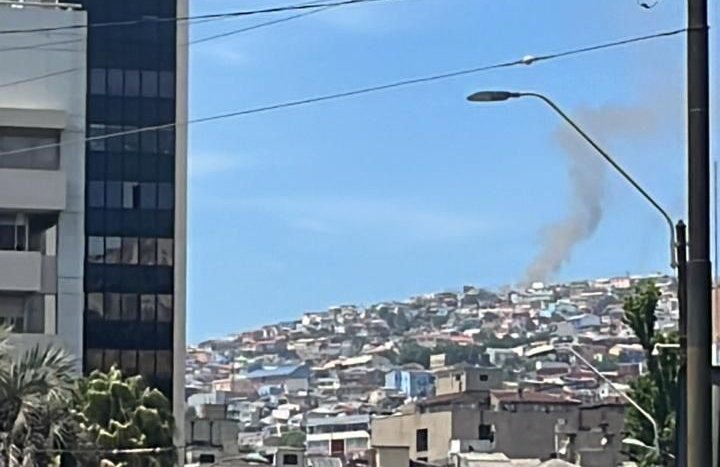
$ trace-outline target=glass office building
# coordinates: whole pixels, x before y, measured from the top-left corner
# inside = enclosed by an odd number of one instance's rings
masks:
[[[187,16],[187,0],[82,0],[88,15],[87,69],[87,132],[89,137],[131,131],[125,136],[90,141],[86,149],[85,232],[83,365],[85,373],[117,365],[127,374],[140,374],[170,397],[180,407],[183,391],[185,332],[185,262],[186,132],[184,126],[132,133],[136,129],[186,120],[187,80],[187,30],[185,22],[166,19]]]

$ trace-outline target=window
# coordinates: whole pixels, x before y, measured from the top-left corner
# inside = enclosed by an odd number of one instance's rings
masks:
[[[122,294],[122,321],[136,321],[138,312],[138,295],[134,294]]]
[[[104,313],[104,301],[102,293],[87,293],[87,302],[86,307],[88,318],[93,319],[98,319],[103,317]]]
[[[107,72],[107,92],[109,95],[120,96],[123,94],[123,69],[109,69]]]
[[[87,349],[85,352],[85,365],[87,371],[101,370],[103,365],[103,354],[102,350],[92,349]]]
[[[158,183],[158,208],[161,209],[167,209],[165,210],[173,209],[174,205],[174,186],[169,183]]]
[[[157,239],[157,264],[163,266],[173,266],[173,239],[162,239]]]
[[[283,465],[298,465],[298,456],[295,454],[284,454],[283,457],[282,461]]]
[[[137,374],[137,351],[126,350],[121,352],[120,357],[120,364],[122,371],[126,374]]]
[[[480,374],[479,376],[479,380],[484,382],[488,381],[488,375],[486,374]]]
[[[154,265],[156,261],[156,239],[152,238],[141,238],[140,241],[140,264],[145,265]]]
[[[143,377],[148,378],[152,378],[155,373],[155,352],[151,351],[139,351],[138,354],[138,371]]]
[[[121,298],[120,294],[111,293],[107,293],[105,296],[104,311],[105,309],[105,320],[119,320],[121,316]]]
[[[416,452],[423,452],[428,450],[428,429],[420,429],[416,431]]]
[[[123,208],[128,209],[133,209],[139,207],[140,192],[139,183],[135,182],[123,182]]]
[[[175,95],[175,86],[174,73],[171,71],[163,71],[159,73],[159,93],[160,97],[167,98],[173,98]]]
[[[111,349],[104,350],[103,367],[103,371],[108,372],[113,365],[117,365],[119,362],[119,350]]]
[[[104,200],[105,193],[104,192],[104,182],[98,181],[90,181],[88,184],[87,191],[88,201],[89,207],[102,207],[105,205]]]
[[[141,145],[141,149],[143,153],[148,154],[154,154],[157,152],[158,144],[158,134],[156,130],[152,130],[148,131],[145,131],[140,134]]]
[[[100,137],[105,135],[105,125],[101,124],[91,124],[89,130],[89,138]],[[91,151],[105,151],[106,147],[106,139],[98,139],[92,140],[92,138],[89,142],[89,147]]]
[[[142,93],[142,97],[157,97],[158,91],[158,75],[156,71],[146,70],[141,71]]]
[[[175,148],[174,129],[172,128],[163,128],[158,131],[159,137],[158,146],[159,144],[159,152],[166,155],[173,154]]]
[[[137,97],[140,92],[140,74],[138,70],[125,70],[124,95],[130,97]]]
[[[138,264],[139,251],[138,250],[138,238],[122,238],[122,263],[124,264],[133,265]]]
[[[105,262],[108,264],[119,264],[121,261],[121,255],[122,243],[120,237],[107,237],[105,240]]]
[[[123,136],[117,135],[119,133],[123,133],[123,127],[119,125],[106,125],[106,133],[107,149],[110,151],[119,153],[123,151]],[[115,135],[117,136],[108,136],[110,135]]]
[[[140,138],[139,133],[135,132],[136,133],[130,133],[123,136],[124,142],[123,144],[125,152],[137,152],[139,148],[139,144]],[[125,126],[123,129],[124,132],[130,131],[134,131],[138,128],[134,126]]]
[[[478,426],[478,440],[486,440],[494,443],[494,433],[492,425],[486,424],[482,424]]]
[[[172,322],[172,295],[167,295],[163,294],[157,296],[157,318],[158,322]]]
[[[140,312],[140,320],[144,322],[155,322],[156,308],[155,295],[149,294],[151,295],[141,295]]]
[[[166,378],[172,376],[173,365],[172,352],[170,351],[158,351],[156,357],[156,372],[157,376]]]
[[[103,263],[105,254],[104,237],[90,236],[88,239],[88,262],[93,263]]]
[[[93,95],[102,95],[106,93],[106,70],[101,68],[95,68],[90,70],[90,83],[89,81],[90,93]]]
[[[140,205],[141,209],[155,209],[157,206],[157,185],[154,183],[142,183],[140,187]]]
[[[120,182],[110,181],[106,183],[106,206],[109,208],[118,208],[122,207],[122,183]]]

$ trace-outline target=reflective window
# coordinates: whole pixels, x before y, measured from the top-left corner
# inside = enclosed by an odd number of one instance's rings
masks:
[[[172,322],[172,295],[157,295],[157,318],[158,322]]]
[[[105,242],[105,262],[108,264],[119,264],[121,261],[121,251],[122,243],[120,237],[106,237]]]
[[[85,352],[85,368],[88,373],[94,370],[101,370],[103,366],[103,351],[98,349],[87,349]]]
[[[91,124],[89,130],[88,138],[91,138],[89,142],[89,146],[90,150],[95,151],[105,151],[106,147],[106,139],[91,139],[105,135],[105,125],[99,124]]]
[[[158,209],[173,209],[174,205],[174,186],[169,183],[159,183],[158,186]]]
[[[121,298],[120,294],[112,293],[105,293],[105,301],[104,305],[105,317],[106,320],[119,320],[121,316]]]
[[[153,209],[157,208],[157,196],[156,189],[157,185],[154,183],[141,183],[140,200],[140,205],[141,209]]]
[[[139,95],[140,91],[140,74],[138,70],[125,70],[124,96],[131,97],[135,97]]]
[[[141,321],[148,322],[155,322],[156,305],[155,300],[155,295],[148,294],[141,296],[141,304],[140,317]]]
[[[123,136],[124,140],[124,152],[137,152],[139,148],[139,140],[140,138],[139,133],[135,132],[134,133],[130,133]],[[124,132],[133,131],[138,128],[134,126],[126,126],[122,128]]]
[[[153,377],[155,373],[155,351],[139,351],[138,354],[138,371],[144,378],[148,379]]]
[[[138,313],[138,295],[134,294],[122,294],[122,320],[127,321],[136,321]]]
[[[150,131],[145,131],[140,134],[141,142],[141,149],[143,153],[150,154],[154,154],[157,152],[158,144],[158,133],[155,129]]]
[[[165,128],[158,130],[159,135],[159,139],[158,152],[168,155],[174,153],[175,145],[175,136],[173,128]]]
[[[123,70],[119,69],[109,69],[107,72],[107,94],[115,96],[121,96],[123,93]]]
[[[106,70],[102,68],[95,68],[90,70],[90,83],[89,81],[90,93],[93,95],[102,95],[106,93]]]
[[[139,207],[140,193],[139,183],[135,182],[123,182],[123,208],[130,209],[134,209]]]
[[[88,318],[93,319],[98,319],[104,316],[104,299],[102,293],[87,293],[87,302],[86,307],[88,314]]]
[[[88,203],[89,207],[102,207],[106,204],[104,202],[105,196],[105,186],[104,182],[100,181],[90,181],[87,185],[87,191]]]
[[[137,238],[122,238],[122,263],[124,264],[133,265],[138,264],[139,253],[138,240]]]
[[[141,238],[140,241],[140,263],[144,265],[154,265],[156,261],[156,239],[152,238]]]
[[[113,349],[107,349],[104,351],[103,364],[103,371],[108,372],[113,365],[119,365],[119,350]]]
[[[88,261],[91,263],[103,263],[104,260],[105,250],[104,240],[103,237],[91,236],[88,239]]]
[[[118,208],[122,207],[122,183],[120,182],[110,181],[106,183],[106,207],[111,208]]]
[[[120,363],[122,371],[130,375],[137,373],[137,351],[131,350],[125,350],[121,351],[120,358]]]
[[[157,240],[157,249],[158,251],[157,264],[163,266],[173,266],[173,239],[168,239],[161,238]]]
[[[156,71],[146,70],[141,71],[142,85],[142,97],[157,97],[158,91],[158,74]]]
[[[159,73],[159,91],[160,97],[167,98],[173,98],[175,94],[175,84],[174,73],[171,71],[163,71]]]
[[[108,135],[116,135],[123,132],[123,126],[117,125],[106,125],[106,136],[109,136],[105,140],[107,143],[107,149],[112,152],[121,153],[123,150],[123,136],[110,136]]]
[[[158,351],[156,357],[156,375],[160,377],[164,377],[166,378],[172,376],[173,364],[171,351]]]

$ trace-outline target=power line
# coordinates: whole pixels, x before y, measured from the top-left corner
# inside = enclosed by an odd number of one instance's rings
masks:
[[[190,41],[189,41],[187,45],[193,45],[239,34],[250,31],[285,22],[319,13],[335,7],[337,5],[327,6],[319,7],[316,9],[274,20],[269,21],[221,33],[208,36]],[[308,3],[308,5],[317,4],[325,0],[316,1]]]
[[[646,41],[658,38],[670,37],[686,32],[686,28],[669,31],[661,32],[584,47],[538,56],[527,56],[520,59],[421,77],[402,80],[380,85],[373,86],[274,104],[246,109],[178,122],[149,126],[102,135],[91,136],[83,139],[71,140],[8,151],[0,152],[0,156],[24,153],[38,150],[102,140],[129,135],[172,128],[179,126],[186,126],[276,110],[371,93],[408,86],[453,78],[455,77],[522,65],[530,65],[535,63],[598,51]]]
[[[23,84],[61,75],[67,74],[83,70],[83,68],[79,67],[64,69],[44,74],[9,82],[0,83],[0,88],[10,87],[11,86]]]
[[[130,20],[100,23],[78,24],[64,26],[37,28],[0,30],[0,35],[46,32],[113,27],[128,26],[146,23],[160,24],[170,22],[213,20],[282,12],[286,11],[309,10],[322,8],[355,4],[377,2],[387,0],[342,0],[338,1],[325,3],[308,3],[300,5],[292,5],[253,10],[248,10],[180,17],[164,17],[160,18],[150,17],[146,17],[136,20]]]

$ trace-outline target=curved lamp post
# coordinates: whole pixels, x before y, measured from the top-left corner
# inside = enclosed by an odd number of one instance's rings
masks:
[[[578,125],[550,99],[542,94],[534,92],[485,91],[479,91],[467,97],[468,101],[481,103],[505,101],[514,98],[533,97],[541,100],[550,107],[565,121],[587,142],[628,182],[660,213],[668,225],[670,234],[670,250],[671,266],[674,270],[677,266],[676,253],[675,229],[672,219],[666,210],[638,183],[597,143]]]

